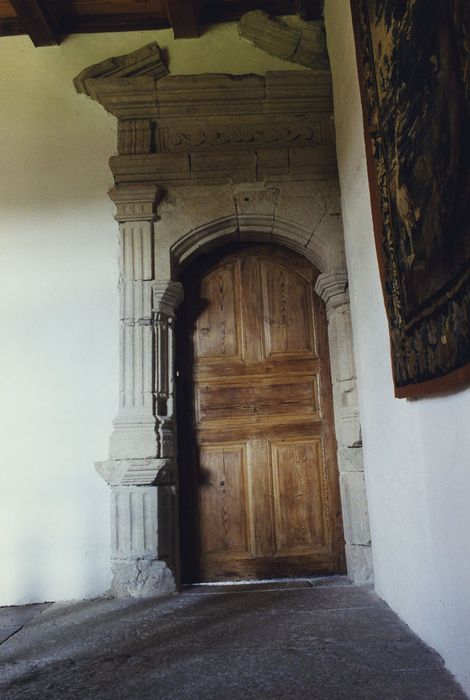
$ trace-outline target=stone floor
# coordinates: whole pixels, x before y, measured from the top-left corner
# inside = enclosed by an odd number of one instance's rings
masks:
[[[457,699],[466,697],[445,669],[440,658],[424,644],[368,589],[355,587],[342,577],[277,584],[225,587],[198,587],[164,599],[130,600],[98,600],[67,604],[0,609],[0,629],[3,615],[10,630],[17,627],[0,646],[0,697],[4,700],[19,698],[55,699],[76,698],[102,700],[171,698],[224,699],[247,698],[332,699]]]

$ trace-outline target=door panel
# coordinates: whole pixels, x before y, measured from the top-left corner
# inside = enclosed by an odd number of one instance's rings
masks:
[[[260,269],[262,296],[262,314],[264,342],[267,357],[273,357],[277,356],[281,359],[293,354],[304,356],[314,354],[312,306],[310,302],[311,290],[309,282],[301,277],[292,275],[285,267],[261,259]]]
[[[324,485],[320,474],[321,464],[320,440],[313,441],[289,441],[272,444],[273,484],[274,509],[275,511],[276,555],[285,555],[306,554],[313,548],[325,545],[325,530],[323,518],[323,507]]]
[[[202,556],[211,555],[234,555],[238,556],[249,555],[250,523],[247,519],[246,505],[247,501],[247,462],[245,445],[233,445],[211,446],[201,445],[200,450],[199,488],[200,538],[200,552]]]
[[[340,572],[345,568],[331,401],[331,389],[324,308],[312,289],[318,273],[308,262],[294,254],[272,246],[244,246],[189,269],[184,281],[186,298],[177,328],[179,365],[178,404],[182,570],[185,582]]]

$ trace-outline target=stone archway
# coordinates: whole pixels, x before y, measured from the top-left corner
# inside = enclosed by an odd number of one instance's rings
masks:
[[[89,68],[80,75],[76,87],[99,101],[119,119],[118,144],[120,154],[110,160],[117,186],[110,192],[120,230],[120,402],[111,437],[109,460],[97,464],[97,469],[111,486],[113,594],[143,596],[175,590],[178,586],[177,485],[174,395],[174,324],[183,291],[178,279],[179,269],[200,253],[232,240],[275,242],[305,256],[321,271],[315,289],[326,305],[348,574],[359,583],[370,579],[372,568],[348,292],[331,117],[331,86],[328,71],[275,73],[263,76],[162,76],[162,62],[155,43],[140,52]],[[227,104],[238,109],[236,119],[227,116]],[[197,126],[186,115],[197,113]]]

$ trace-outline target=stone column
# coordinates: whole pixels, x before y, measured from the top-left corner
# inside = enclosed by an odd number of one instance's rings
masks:
[[[173,396],[174,349],[173,328],[175,310],[182,297],[182,286],[170,280],[154,280],[154,228],[157,187],[151,185],[115,187],[110,194],[116,206],[120,232],[120,392],[119,407],[110,441],[110,459],[97,464],[97,470],[112,487],[112,591],[115,595],[139,597],[172,591],[176,589],[176,467],[174,431]]]
[[[352,331],[347,271],[339,271],[332,273],[323,273],[317,279],[315,290],[326,304],[335,420],[335,426],[338,448],[338,460],[348,574],[357,583],[372,582],[373,570],[367,499],[364,480],[363,455],[357,391],[357,385],[352,342]]]

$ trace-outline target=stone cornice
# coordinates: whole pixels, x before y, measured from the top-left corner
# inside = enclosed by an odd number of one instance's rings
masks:
[[[266,76],[213,74],[193,75],[169,75],[162,61],[158,44],[153,43],[136,52],[97,64],[83,71],[75,80],[76,89],[96,100],[119,119],[118,142],[118,156],[111,158],[110,163],[116,183],[153,183],[161,186],[213,184],[217,183],[321,179],[335,177],[336,171],[331,76],[327,70],[267,72]]]
[[[119,118],[129,118],[136,116],[142,118],[156,116],[156,102],[155,81],[168,74],[168,70],[163,60],[160,48],[156,42],[153,42],[132,53],[117,57],[113,57],[84,69],[74,80],[74,85],[77,92],[85,94],[102,104],[105,109]]]

